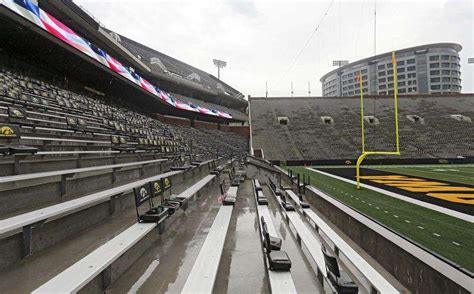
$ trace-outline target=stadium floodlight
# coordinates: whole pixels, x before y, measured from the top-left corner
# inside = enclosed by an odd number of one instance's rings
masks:
[[[348,60],[334,60],[333,62],[333,66],[341,67],[346,65],[350,63],[349,62]],[[342,84],[341,77],[342,73],[340,72],[338,72],[339,79],[339,86],[340,96],[342,96]]]
[[[227,63],[227,62],[221,60],[215,59],[213,59],[214,66],[215,65],[218,69],[218,78],[220,81],[220,69],[226,67]]]
[[[346,65],[350,62],[347,60],[334,60],[333,62],[333,66],[336,66],[341,67]]]

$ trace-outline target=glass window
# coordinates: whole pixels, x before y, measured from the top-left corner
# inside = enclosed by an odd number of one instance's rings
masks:
[[[431,85],[431,89],[434,90],[439,90],[441,88],[440,85]]]
[[[458,66],[459,65],[455,63],[451,63],[451,68],[457,68]]]
[[[367,73],[367,69],[364,69],[360,72],[363,74]]]
[[[380,94],[378,95],[386,95],[386,91],[382,91],[378,93]]]
[[[448,77],[443,77],[442,80],[442,82],[450,82],[451,79]]]
[[[442,70],[442,74],[445,75],[449,75],[450,74],[450,70]]]
[[[439,63],[430,63],[430,68],[439,68],[440,67]]]
[[[401,72],[405,72],[405,68],[403,67],[402,67],[397,70],[397,71],[401,73]]]
[[[386,89],[386,85],[384,84],[382,85],[381,86],[380,84],[379,89]]]
[[[392,63],[388,63],[386,66],[388,67],[386,68],[392,68],[393,67]]]
[[[450,56],[450,60],[453,61],[457,61],[457,56]]]
[[[415,64],[415,59],[408,59],[407,62],[407,64]]]
[[[440,64],[442,65],[441,66],[444,68],[449,68],[450,67],[450,63],[444,62]]]
[[[448,55],[442,55],[441,58],[441,60],[449,60],[450,58],[450,56]]]
[[[439,60],[439,56],[430,56],[429,59],[431,61],[435,61]]]
[[[385,78],[381,78],[377,81],[379,81],[379,83],[383,83],[387,80]]]
[[[381,72],[379,72],[378,75],[381,76],[385,76],[386,73],[383,71]]]
[[[393,81],[393,76],[389,77],[388,76],[387,81]]]
[[[378,65],[378,70],[382,70],[385,69],[385,65]]]
[[[404,86],[406,85],[405,81],[401,81],[403,82],[399,82],[397,83],[399,87]]]
[[[394,94],[394,90],[389,90],[388,93],[389,95],[393,95]]]
[[[406,88],[402,88],[398,90],[398,93],[406,93]]]
[[[416,73],[411,73],[407,75],[407,78],[415,78],[416,77]]]
[[[432,78],[430,79],[431,83],[439,83],[440,82],[440,78],[439,77],[437,78]]]
[[[405,79],[405,75],[397,75],[397,79],[400,80]]]
[[[430,70],[430,75],[440,75],[440,71],[438,70],[432,70],[431,72]]]
[[[366,81],[362,83],[363,86],[367,86],[368,84],[368,82]]]
[[[407,71],[415,71],[416,69],[416,67],[414,66],[409,66],[408,68],[407,66]]]
[[[388,84],[388,88],[393,88],[394,84],[393,83],[389,83],[391,84]]]
[[[447,90],[451,89],[451,85],[444,85],[442,86],[443,90]]]
[[[405,61],[403,60],[399,60],[401,61],[397,61],[397,66],[404,65],[405,63]]]

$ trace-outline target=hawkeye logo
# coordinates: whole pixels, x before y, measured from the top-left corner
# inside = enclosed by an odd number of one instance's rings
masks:
[[[15,137],[16,135],[14,131],[11,127],[7,126],[0,126],[0,136],[5,137]]]
[[[165,178],[164,181],[164,189],[169,189],[171,186],[171,181],[167,178]]]
[[[140,196],[142,201],[148,198],[149,196],[148,191],[144,188],[142,187],[140,190]]]
[[[154,182],[153,186],[154,188],[155,194],[158,194],[162,192],[161,186],[159,182]]]
[[[409,177],[401,175],[379,175],[377,176],[361,176],[361,179],[365,179],[377,183],[416,193],[423,193],[428,196],[456,203],[467,204],[474,204],[474,188],[472,187],[455,186],[448,183],[439,182],[435,181]]]

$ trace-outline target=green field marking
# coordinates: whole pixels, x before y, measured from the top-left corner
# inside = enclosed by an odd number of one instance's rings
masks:
[[[435,171],[432,169],[440,169],[442,168],[424,167],[386,167],[382,168],[376,167],[372,167],[372,169],[387,172],[391,172],[413,176],[418,177],[422,177],[434,179],[441,180],[449,181],[463,184],[467,184],[474,185],[474,167],[454,167],[456,168],[446,167],[441,169],[455,169],[460,171]]]
[[[303,173],[311,177],[311,184],[327,194],[350,206],[368,216],[389,227],[393,230],[402,235],[448,259],[472,272],[474,268],[474,228],[474,224],[401,200],[367,189],[356,190],[355,185],[308,170],[303,167],[290,167],[293,172]]]

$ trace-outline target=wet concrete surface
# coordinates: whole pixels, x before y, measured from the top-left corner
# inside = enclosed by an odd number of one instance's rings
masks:
[[[270,293],[268,281],[260,239],[260,233],[258,227],[256,209],[251,180],[247,180],[239,186],[237,201],[234,207],[233,213],[227,234],[224,248],[213,293]]]
[[[202,245],[221,205],[218,200],[220,192],[217,187],[208,193],[202,193],[201,197],[187,209],[186,213],[179,219],[174,222],[170,227],[151,248],[144,253],[120,278],[107,292],[110,293],[126,293],[130,291],[140,293],[180,293]]]
[[[262,189],[269,202],[269,209],[275,228],[279,233],[283,241],[282,244],[282,250],[286,251],[292,263],[291,274],[298,293],[325,293],[317,278],[310,264],[307,260],[302,250],[299,246],[296,239],[290,231],[279,210],[278,204],[268,186],[262,184]]]
[[[123,231],[136,222],[136,213],[134,207],[124,211],[120,211],[106,221],[83,232],[76,237],[67,240],[57,244],[33,256],[24,259],[16,265],[1,272],[0,273],[0,293],[29,293],[73,264],[97,248]],[[180,193],[206,175],[208,173],[200,173],[191,178],[185,180],[182,184],[178,185],[173,188],[173,193]]]

